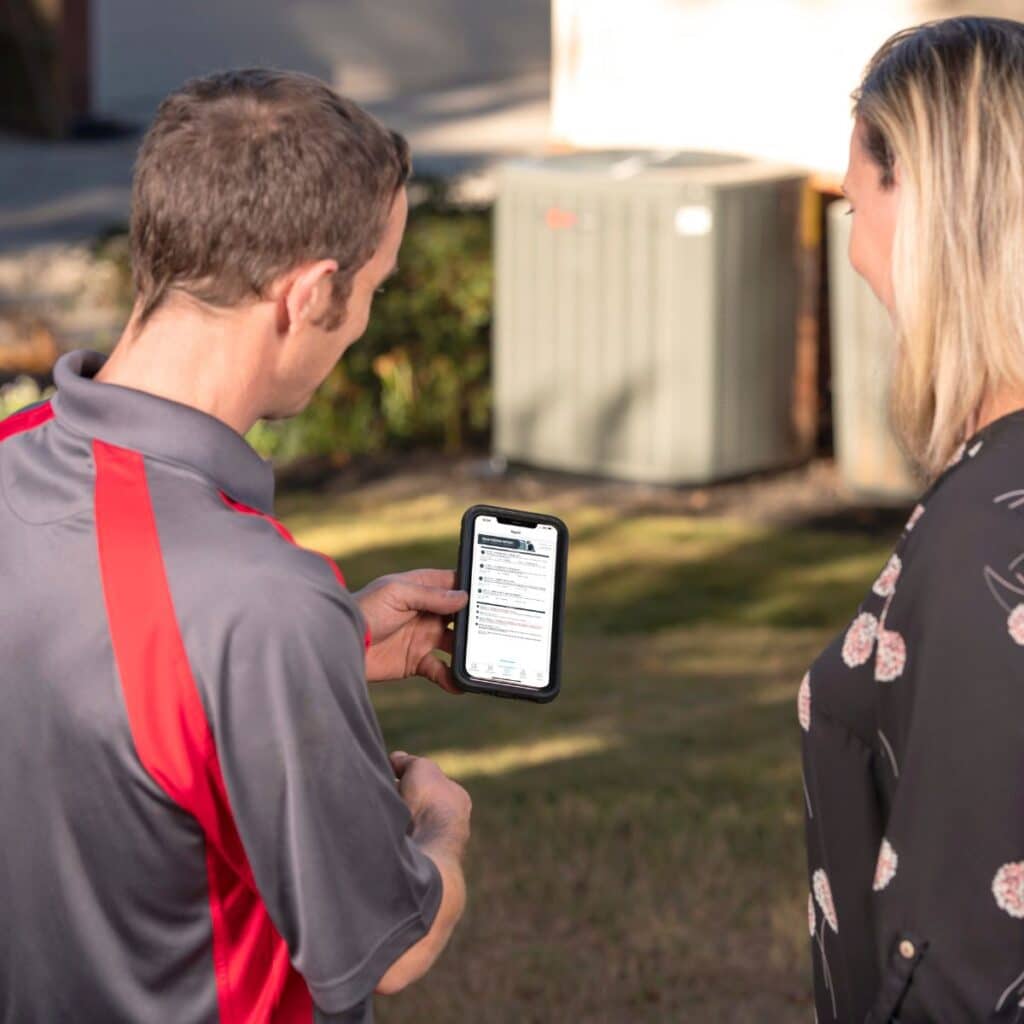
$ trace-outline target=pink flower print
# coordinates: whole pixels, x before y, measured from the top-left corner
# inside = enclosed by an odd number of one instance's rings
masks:
[[[810,936],[814,938],[816,931],[817,923],[813,897],[809,892],[808,897],[808,924]]]
[[[950,469],[960,463],[962,460],[966,451],[966,444],[962,443],[954,452],[946,466],[946,470]]]
[[[881,629],[878,634],[878,647],[875,665],[875,680],[882,682],[890,682],[902,675],[906,661],[906,646],[902,635],[896,631]]]
[[[992,883],[992,889],[997,905],[1009,915],[1016,918],[1024,919],[1024,862],[1004,864],[997,872]]]
[[[798,692],[798,716],[799,722],[804,731],[809,731],[811,716],[811,702],[810,683],[809,672],[802,679]]]
[[[874,584],[872,589],[875,594],[882,597],[890,597],[894,593],[902,568],[901,558],[894,553],[890,558],[886,566]]]
[[[852,668],[865,664],[871,655],[879,626],[877,618],[869,613],[862,613],[856,618],[847,631],[842,648],[842,657],[844,662],[848,667]]]
[[[925,512],[925,508],[922,504],[918,504],[914,509],[910,516],[904,530],[908,532],[912,531]]]
[[[896,873],[898,864],[898,855],[887,839],[883,838],[879,851],[873,885],[873,891],[882,891],[889,885]]]
[[[1008,631],[1013,640],[1019,645],[1024,646],[1024,604],[1017,604],[1012,610],[1009,615],[1008,622]]]
[[[817,869],[812,875],[812,885],[815,899],[831,929],[838,934],[838,923],[830,886],[827,875],[823,869]]]

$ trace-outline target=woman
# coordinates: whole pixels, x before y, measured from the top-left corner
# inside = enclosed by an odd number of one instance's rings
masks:
[[[808,921],[814,955],[815,997],[819,1021],[924,1022],[1024,1021],[1024,24],[1002,20],[960,17],[909,30],[891,38],[871,61],[858,94],[846,189],[852,208],[851,261],[890,310],[899,335],[893,375],[893,413],[905,441],[933,482],[851,624],[812,666],[800,689],[810,883]]]

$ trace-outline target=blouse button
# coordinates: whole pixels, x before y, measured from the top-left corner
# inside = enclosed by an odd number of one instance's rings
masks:
[[[898,947],[900,955],[905,959],[909,960],[913,959],[916,953],[916,949],[913,943],[908,940],[903,940]]]

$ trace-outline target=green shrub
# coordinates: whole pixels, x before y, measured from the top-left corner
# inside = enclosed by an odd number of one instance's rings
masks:
[[[490,354],[493,284],[491,217],[487,211],[456,206],[448,202],[443,184],[420,181],[409,190],[427,196],[412,209],[399,261],[399,270],[375,301],[367,334],[347,352],[301,416],[282,422],[260,421],[247,436],[261,454],[283,463],[302,455],[327,455],[335,458],[399,448],[434,447],[453,452],[486,442],[491,416]],[[133,301],[127,235],[121,227],[104,233],[94,245],[96,259],[111,263],[118,272],[119,298],[127,311]]]
[[[41,389],[37,382],[30,377],[22,376],[0,388],[0,421],[25,407],[31,405],[49,397],[53,392],[53,388]]]
[[[375,452],[386,448],[441,447],[452,453],[485,440],[490,423],[490,334],[493,287],[490,216],[486,211],[455,209],[437,195],[412,210],[396,273],[375,301],[367,334],[348,351],[303,414],[287,422],[259,422],[248,438],[261,453],[282,462],[302,454],[342,456]]]

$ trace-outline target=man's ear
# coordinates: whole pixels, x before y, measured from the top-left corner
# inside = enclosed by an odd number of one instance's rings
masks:
[[[278,317],[278,330],[285,332],[318,320],[328,311],[332,300],[332,279],[338,268],[337,262],[333,260],[322,260],[302,266],[281,281],[277,297]]]

